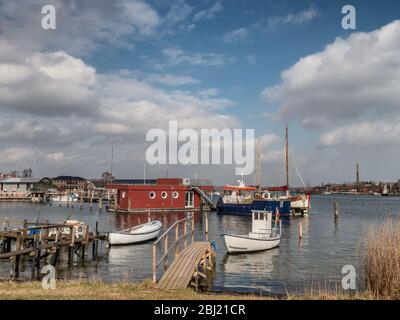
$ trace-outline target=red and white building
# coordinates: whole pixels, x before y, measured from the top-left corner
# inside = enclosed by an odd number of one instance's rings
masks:
[[[108,185],[108,189],[113,189],[114,191],[116,202],[110,209],[122,212],[160,211],[189,210],[195,210],[200,208],[201,200],[202,196],[205,201],[210,203],[211,195],[213,188],[211,182],[199,183],[199,180],[193,180],[191,185],[190,179],[174,178],[157,178],[155,184],[114,184]]]

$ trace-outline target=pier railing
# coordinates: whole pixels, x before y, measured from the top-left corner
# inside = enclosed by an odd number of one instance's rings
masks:
[[[179,255],[179,241],[184,239],[184,250],[187,246],[188,239],[187,238],[190,233],[192,243],[194,240],[194,214],[186,218],[178,220],[171,225],[153,244],[152,252],[153,258],[152,266],[153,278],[153,282],[156,283],[157,281],[157,269],[162,263],[164,271],[168,268],[167,264],[168,256],[172,249],[176,250],[175,251],[175,257]],[[164,247],[163,254],[157,262],[157,245],[162,242],[164,243]],[[169,233],[173,230],[175,230],[175,239],[173,243],[169,244]],[[179,227],[181,224],[183,227],[183,233],[179,237]],[[188,232],[187,224],[191,224],[191,230]]]

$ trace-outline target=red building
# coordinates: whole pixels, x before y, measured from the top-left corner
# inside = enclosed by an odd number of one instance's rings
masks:
[[[108,185],[108,188],[116,190],[116,202],[113,209],[117,209],[118,211],[137,212],[149,210],[154,211],[167,210],[165,211],[177,210],[200,209],[201,197],[205,198],[213,189],[213,185],[191,185],[189,179],[173,178],[158,178],[155,184],[116,184]]]

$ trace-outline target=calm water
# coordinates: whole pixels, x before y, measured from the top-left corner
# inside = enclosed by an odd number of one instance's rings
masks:
[[[247,217],[225,216],[209,212],[209,240],[216,240],[217,263],[213,290],[246,291],[280,294],[287,292],[300,292],[306,287],[312,284],[318,284],[322,286],[340,281],[342,267],[348,264],[357,265],[357,248],[364,232],[371,226],[377,226],[390,216],[394,222],[400,217],[400,198],[369,196],[344,196],[322,195],[312,197],[312,210],[309,216],[304,218],[293,218],[284,222],[282,230],[282,240],[279,248],[260,253],[236,255],[227,255],[220,234],[225,232],[241,234],[247,234],[251,228],[251,219]],[[60,278],[78,278],[101,279],[107,281],[126,279],[134,281],[151,277],[151,243],[148,244],[111,248],[108,254],[96,262],[88,261],[84,266],[78,261],[75,267],[71,269],[62,263],[58,272]],[[40,208],[40,220],[58,221],[67,218],[81,220],[94,227],[96,219],[96,207],[91,212],[87,206],[81,211],[78,204],[74,209],[63,207],[0,202],[0,217],[6,217],[18,220],[36,220],[37,208]],[[103,211],[98,215],[100,230],[104,232],[126,228],[147,220],[146,215],[137,215],[115,214]],[[169,213],[162,220],[165,228],[176,220],[184,217],[186,213]],[[8,276],[10,268],[10,261],[0,260],[0,277],[4,278]],[[337,223],[334,222],[332,201],[336,199],[339,201],[340,217]],[[204,222],[197,213],[195,219],[197,226],[197,237],[201,239]],[[303,222],[303,239],[299,242],[298,233],[298,224]],[[22,276],[29,277],[31,268],[27,267]]]

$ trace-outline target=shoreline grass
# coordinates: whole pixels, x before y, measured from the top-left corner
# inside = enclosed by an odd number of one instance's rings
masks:
[[[218,299],[223,300],[270,300],[274,298],[252,294],[218,293],[209,292],[203,293],[198,293],[189,288],[181,290],[165,291],[157,289],[151,281],[146,281],[135,283],[124,282],[106,283],[99,281],[68,281],[62,280],[57,282],[57,289],[43,289],[40,281],[32,281],[20,282],[8,281],[0,282],[0,300],[214,300]]]

